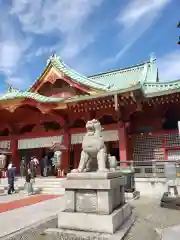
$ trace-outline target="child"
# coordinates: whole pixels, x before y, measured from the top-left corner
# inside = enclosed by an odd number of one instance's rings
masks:
[[[26,181],[25,186],[27,194],[28,195],[32,195],[33,193],[33,179],[32,174],[30,168],[28,168],[26,172]]]

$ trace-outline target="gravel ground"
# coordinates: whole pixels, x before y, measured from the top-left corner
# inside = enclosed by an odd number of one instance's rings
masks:
[[[156,198],[158,199],[145,198],[141,197],[140,199],[132,202],[132,205],[135,207],[134,210],[138,215],[141,218],[145,219],[153,228],[157,228],[161,229],[169,227],[180,224],[180,212],[177,210],[169,209],[160,207],[160,199]]]

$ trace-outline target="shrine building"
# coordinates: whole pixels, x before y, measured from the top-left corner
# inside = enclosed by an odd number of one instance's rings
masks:
[[[67,172],[78,166],[81,150],[81,144],[85,130],[85,122],[92,119],[98,119],[103,126],[103,134],[108,150],[111,154],[116,156],[119,161],[128,160],[134,160],[139,165],[143,165],[144,160],[150,164],[153,159],[159,160],[170,159],[175,159],[180,157],[180,143],[177,123],[180,118],[180,80],[165,82],[159,81],[159,77],[155,59],[129,67],[99,74],[88,77],[84,76],[70,68],[57,56],[53,55],[49,59],[44,71],[38,79],[25,91],[9,88],[5,94],[0,97],[0,149],[8,149],[11,153],[13,162],[18,169],[23,156],[35,156],[41,160],[43,154],[47,149],[51,148],[54,143],[59,141],[63,138],[67,151],[63,152],[62,161],[62,168]]]

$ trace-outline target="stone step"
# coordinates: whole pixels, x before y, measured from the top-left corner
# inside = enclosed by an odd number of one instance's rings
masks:
[[[60,178],[51,178],[47,177],[49,178],[37,178],[35,179],[35,183],[33,184],[33,188],[38,190],[37,191],[38,193],[51,194],[59,194],[63,195],[64,193],[64,188],[62,188],[62,183],[64,179]],[[16,191],[24,191],[25,181],[25,179],[23,178],[16,178],[15,185],[15,186]],[[3,191],[7,191],[8,186],[8,182],[7,179],[3,179],[3,180],[0,185],[3,190]]]
[[[46,189],[54,191],[54,190],[58,190],[63,189],[64,191],[64,188],[60,187],[54,187],[54,188],[47,186],[43,186],[42,190],[43,189]],[[36,186],[33,187],[40,187],[38,186],[34,185]]]
[[[41,181],[42,182],[46,181],[51,182],[60,182],[64,180],[66,178],[58,178],[54,177],[54,178],[49,177],[39,178],[37,176],[36,181]],[[23,181],[21,182],[25,181],[25,178],[20,178],[18,177],[17,176],[16,181],[20,182],[18,181]],[[7,178],[4,178],[0,180],[2,184],[4,181],[6,183],[8,181]]]
[[[4,188],[0,188],[0,194],[2,194],[6,191],[5,190]]]
[[[64,189],[53,189],[43,188],[41,191],[41,193],[48,193],[48,194],[52,193],[56,194],[60,194],[64,195],[65,191]]]
[[[35,185],[44,186],[48,186],[52,187],[50,186],[55,187],[53,186],[57,187],[61,187],[62,185],[62,183],[52,183],[46,182],[42,183],[34,181],[36,182],[34,183]]]

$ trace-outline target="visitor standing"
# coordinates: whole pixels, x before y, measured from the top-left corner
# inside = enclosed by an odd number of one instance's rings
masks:
[[[30,167],[31,173],[34,179],[36,176],[37,161],[35,159],[37,158],[33,157],[32,157],[30,161]]]
[[[8,184],[8,194],[15,193],[14,185],[15,177],[15,166],[14,168],[12,162],[10,162],[8,166],[7,172]]]
[[[22,179],[25,175],[25,170],[26,166],[24,156],[21,161],[20,168],[20,173]]]
[[[30,168],[27,168],[26,173],[25,180],[26,180],[25,184],[25,188],[27,195],[32,195],[33,193],[33,183],[34,179],[32,175],[31,170]]]
[[[36,177],[38,169],[39,161],[34,155],[33,159],[35,167],[35,177]]]
[[[46,177],[48,176],[48,156],[46,155],[43,159],[43,176]]]
[[[35,157],[33,157],[33,160],[36,167],[39,165],[39,160]]]

